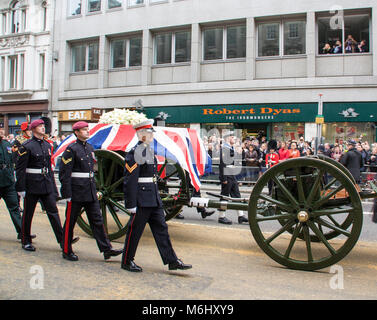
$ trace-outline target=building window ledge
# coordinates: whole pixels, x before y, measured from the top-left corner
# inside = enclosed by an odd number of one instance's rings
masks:
[[[9,89],[11,90],[4,91],[0,91],[0,98],[4,99],[23,98],[27,98],[32,96],[34,92],[33,90],[25,90]]]

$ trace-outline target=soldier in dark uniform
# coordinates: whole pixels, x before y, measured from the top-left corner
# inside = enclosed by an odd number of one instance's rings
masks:
[[[0,198],[3,198],[6,204],[17,233],[18,235],[18,239],[21,239],[21,217],[18,198],[17,193],[15,188],[14,169],[14,165],[13,161],[11,144],[7,141],[3,139],[4,137],[4,130],[0,128]]]
[[[235,168],[235,151],[233,146],[235,142],[234,131],[230,131],[223,135],[224,141],[220,149],[219,177],[221,184],[221,195],[227,196],[231,196],[233,198],[242,198],[239,190],[238,183],[236,176],[239,173],[237,168]],[[220,213],[219,217],[218,222],[224,224],[232,224],[232,221],[225,217],[225,211],[219,209]],[[244,222],[248,222],[248,220],[245,216],[243,211],[239,209],[238,214],[238,221],[240,225]]]
[[[355,148],[356,144],[357,143],[353,140],[348,140],[347,145],[348,151],[342,154],[342,155],[339,161],[342,164],[348,169],[354,178],[356,182],[356,183],[360,183],[361,171],[360,171],[363,166],[364,165],[362,156],[360,152]]]
[[[62,227],[56,204],[56,199],[58,194],[51,165],[51,146],[42,138],[45,130],[43,119],[33,120],[30,127],[34,136],[25,142],[18,150],[18,158],[16,166],[16,177],[17,175],[16,189],[19,195],[24,201],[24,212],[22,216],[22,248],[28,251],[35,251],[35,247],[32,244],[30,232],[31,228],[32,220],[37,202],[41,200],[45,208],[51,225],[55,234],[56,240],[60,245],[62,238]]]
[[[89,133],[88,122],[80,121],[73,125],[72,129],[77,138],[77,141],[68,146],[63,154],[59,170],[59,179],[61,183],[61,195],[63,199],[67,199],[66,218],[63,230],[62,254],[65,259],[72,261],[77,261],[79,257],[72,252],[72,244],[73,230],[82,208],[85,209],[95,240],[96,239],[99,250],[104,253],[104,259],[107,260],[112,256],[116,256],[122,253],[122,250],[114,250],[105,231],[102,214],[101,214],[94,177],[94,147],[85,141],[89,138]]]
[[[172,247],[165,218],[161,200],[158,189],[157,182],[157,161],[153,151],[150,147],[150,144],[153,140],[153,120],[148,120],[134,126],[139,139],[138,143],[126,156],[125,174],[124,183],[125,201],[126,207],[131,214],[128,226],[123,253],[121,267],[126,270],[133,272],[141,272],[143,269],[135,264],[134,258],[138,244],[147,222],[149,223],[152,232],[162,259],[164,264],[169,264],[169,270],[184,270],[193,267],[184,263],[178,259]]]
[[[23,122],[21,125],[21,133],[15,137],[14,144],[13,142],[12,149],[14,157],[14,163],[16,163],[18,158],[18,150],[24,142],[25,142],[31,138],[31,134],[30,125],[27,123],[29,122]]]

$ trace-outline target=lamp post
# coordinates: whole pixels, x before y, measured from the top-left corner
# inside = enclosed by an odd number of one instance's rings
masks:
[[[322,100],[323,94],[319,94],[318,111],[318,113],[316,119],[316,130],[315,149],[315,154],[319,153],[318,152],[318,148],[322,141],[322,126],[324,122],[323,111],[323,102]]]

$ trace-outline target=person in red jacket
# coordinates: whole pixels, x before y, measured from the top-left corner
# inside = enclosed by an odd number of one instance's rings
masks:
[[[297,144],[296,142],[292,142],[291,145],[291,149],[289,151],[289,159],[293,158],[297,158],[301,156],[300,152],[297,148]]]
[[[277,148],[277,143],[275,140],[271,140],[268,144],[268,152],[266,155],[266,164],[267,168],[270,168],[279,163],[279,154],[275,152]],[[269,194],[271,194],[272,189],[273,185],[273,180],[270,179],[268,183]]]
[[[289,152],[286,142],[282,141],[281,144],[281,149],[280,147],[278,154],[279,152],[279,160],[281,161],[285,160],[289,158]]]

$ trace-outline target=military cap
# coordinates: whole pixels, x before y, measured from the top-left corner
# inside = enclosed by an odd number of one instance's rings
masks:
[[[230,136],[234,136],[234,131],[228,131],[221,136],[224,138],[225,140],[225,138]]]
[[[154,131],[153,126],[154,120],[148,119],[148,120],[141,122],[137,124],[133,125],[133,128],[137,131],[141,130],[145,130],[149,132],[155,132],[155,129]]]
[[[87,122],[83,121],[79,121],[77,122],[72,126],[72,130],[80,130],[82,128],[87,127],[90,125]]]
[[[44,121],[42,119],[38,119],[33,121],[32,121],[30,125],[30,129],[33,129],[42,124],[44,124]]]
[[[347,145],[351,145],[355,146],[357,144],[355,140],[350,139],[350,140],[347,141]]]

